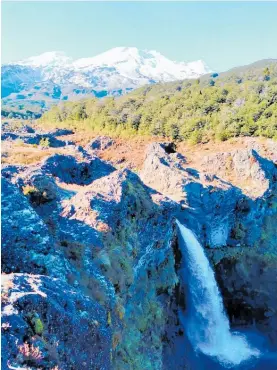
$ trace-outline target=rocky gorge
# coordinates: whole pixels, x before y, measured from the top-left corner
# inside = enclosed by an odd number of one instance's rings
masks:
[[[277,216],[277,144],[273,141],[245,140],[243,147],[204,155],[196,166],[189,161],[185,152],[179,153],[175,144],[168,142],[152,142],[148,144],[141,166],[138,170],[118,161],[104,160],[102,152],[115,146],[114,139],[97,137],[84,146],[76,145],[69,132],[54,131],[49,133],[7,130],[3,134],[3,143],[13,148],[20,139],[22,145],[35,145],[35,150],[47,153],[47,149],[40,147],[41,139],[47,138],[55,150],[37,161],[26,164],[6,160],[2,170],[2,339],[2,369],[70,369],[165,370],[215,368],[215,363],[200,366],[188,339],[180,313],[186,314],[189,292],[186,279],[186,258],[180,244],[180,235],[176,220],[191,230],[201,244],[213,270],[231,328],[238,330],[254,330],[267,342],[270,353],[277,349],[277,325],[276,274],[277,252],[276,228]],[[277,363],[275,358],[266,363],[254,362],[249,367],[227,366],[242,369],[276,369]]]

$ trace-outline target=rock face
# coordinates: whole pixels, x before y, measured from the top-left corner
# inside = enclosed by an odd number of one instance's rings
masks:
[[[223,294],[225,306],[233,325],[251,325],[255,323],[261,331],[267,333],[275,345],[277,337],[276,333],[277,305],[273,297],[276,284],[276,276],[275,269],[277,258],[276,226],[277,222],[277,171],[276,164],[262,157],[254,149],[220,153],[203,159],[203,174],[186,167],[186,159],[181,157],[165,144],[152,144],[149,148],[141,175],[145,183],[182,204],[182,211],[177,214],[178,218],[191,228],[206,247],[211,261],[215,268],[217,279]],[[247,181],[250,185],[248,194],[224,180],[230,172],[241,181]]]
[[[236,150],[232,152],[220,153],[210,156],[204,157],[202,165],[205,170],[214,173],[221,177],[228,175],[235,178],[237,183],[245,184],[247,195],[254,197],[261,197],[268,189],[270,185],[271,173],[274,172],[274,164],[260,157],[258,153],[254,149],[249,150]]]
[[[2,181],[2,268],[5,273],[20,272],[26,272],[43,274],[51,267],[52,261],[56,258],[56,253],[53,247],[53,242],[46,226],[36,212],[29,203],[26,197],[21,193],[17,187],[10,183],[5,178]]]
[[[2,316],[2,328],[4,332],[2,350],[4,355],[2,364],[4,369],[8,369],[12,366],[20,365],[35,368],[42,368],[46,369],[57,368],[70,369],[97,368],[110,369],[111,328],[107,323],[107,311],[96,302],[83,295],[69,285],[49,276],[22,274],[10,274],[3,277],[3,292],[4,296]]]
[[[221,287],[224,298],[224,302],[233,325],[256,327],[262,332],[266,333],[276,347],[277,341],[277,327],[276,300],[273,293],[276,289],[277,280],[276,273],[276,258],[269,258],[268,256],[259,254],[255,250],[245,254],[240,253],[231,257],[225,256],[216,264],[215,268],[217,279]]]
[[[17,335],[17,346],[13,340],[13,330],[15,322],[6,322],[12,327],[4,332],[8,358],[13,358],[13,365],[40,367],[46,360],[53,368],[58,364],[64,368],[95,368],[88,365],[93,363],[102,369],[140,369],[146,365],[154,369],[161,369],[163,354],[163,337],[166,326],[172,325],[172,338],[178,336],[179,324],[175,313],[167,307],[171,304],[176,305],[175,291],[178,280],[175,272],[173,215],[178,205],[143,184],[137,175],[127,170],[119,171],[94,156],[83,153],[86,159],[82,161],[69,156],[54,155],[36,165],[25,167],[6,166],[3,170],[3,234],[4,238],[3,255],[3,270],[12,282],[15,278],[17,289],[24,292],[24,304],[16,315],[18,320],[24,321],[27,334]],[[25,319],[34,313],[52,329],[46,333],[37,333],[35,343],[32,338],[32,322]],[[34,296],[25,287],[31,274],[36,274],[34,278],[40,280],[42,294],[52,291],[47,297],[38,296],[33,303]],[[32,359],[22,356],[20,351],[25,342],[42,352],[43,359]],[[21,301],[13,300],[13,289],[7,289],[7,306],[14,311]],[[46,342],[48,348],[54,340],[60,343],[61,349],[47,352],[44,348]],[[64,329],[60,326],[60,316],[75,316]],[[75,311],[76,296],[80,302],[78,309],[85,312],[81,315]],[[83,357],[66,359],[72,353],[84,353]],[[103,311],[89,312],[98,304]],[[62,298],[64,302],[61,308],[57,308]],[[70,339],[64,340],[68,329]],[[96,349],[89,354],[88,346]],[[96,332],[94,320],[99,321]],[[69,312],[63,312],[67,306]],[[84,328],[80,328],[83,319]],[[98,345],[101,349],[97,355]]]
[[[200,171],[190,167],[185,157],[177,153],[174,144],[154,143],[149,146],[143,167],[139,176],[128,169],[118,169],[98,158],[99,138],[84,149],[79,146],[72,155],[53,154],[37,164],[28,166],[6,165],[2,171],[2,227],[3,311],[2,328],[4,353],[3,368],[57,369],[132,369],[171,370],[189,368],[184,330],[178,316],[178,310],[186,308],[186,297],[179,279],[181,255],[176,235],[176,218],[193,230],[203,245],[214,268],[228,314],[233,325],[254,325],[277,346],[277,305],[275,300],[277,248],[276,240],[277,200],[276,184],[277,176],[276,165],[252,149],[217,154],[203,159]],[[233,176],[249,183],[249,192],[243,191],[228,178],[231,171]]]
[[[178,217],[190,227],[194,230],[197,235],[201,237],[207,246],[214,247],[222,246],[227,244],[228,232],[231,226],[234,222],[234,215],[233,211],[240,191],[229,184],[221,180],[215,175],[202,174],[195,170],[186,166],[186,159],[177,153],[167,144],[151,144],[148,150],[143,168],[141,173],[141,177],[147,185],[168,196],[177,202],[181,203],[183,211],[179,213]]]

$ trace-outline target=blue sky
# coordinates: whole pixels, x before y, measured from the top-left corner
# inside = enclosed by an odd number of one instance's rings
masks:
[[[93,2],[2,2],[2,63],[21,59],[48,51],[60,50],[65,51],[67,55],[76,58],[93,56],[117,46],[134,46],[144,49],[155,49],[171,59],[179,61],[190,61],[202,59],[214,70],[221,71],[240,65],[248,64],[257,60],[267,58],[277,58],[277,24],[276,20],[277,8],[277,2]]]

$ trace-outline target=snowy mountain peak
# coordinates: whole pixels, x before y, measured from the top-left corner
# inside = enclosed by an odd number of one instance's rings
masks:
[[[78,60],[74,62],[74,65],[82,67],[86,67],[96,65],[112,65],[124,62],[130,62],[134,60],[138,60],[140,58],[139,55],[140,51],[137,48],[133,47],[117,47],[111,49],[96,56],[91,58],[83,58]]]
[[[31,57],[12,64],[22,65],[36,67],[44,67],[48,66],[63,67],[63,66],[72,62],[71,58],[67,57],[64,52],[58,51],[53,51],[51,52],[47,52],[40,54],[41,55]]]
[[[2,97],[7,98],[12,105],[14,100],[39,101],[43,106],[46,101],[54,102],[61,100],[79,99],[85,96],[94,96],[101,97],[109,95],[119,95],[144,85],[160,82],[167,82],[192,78],[196,78],[211,71],[204,62],[200,60],[188,63],[172,61],[155,50],[141,50],[135,47],[116,47],[96,56],[74,60],[63,53],[58,51],[48,52],[22,60],[16,63],[12,63],[2,66]]]
[[[61,71],[64,76],[64,71],[73,71],[76,73],[93,70],[106,67],[114,68],[118,73],[130,78],[138,79],[142,78],[144,83],[146,78],[160,82],[172,81],[177,79],[194,78],[211,71],[204,62],[200,60],[188,63],[182,62],[176,62],[171,60],[154,50],[141,50],[135,47],[117,47],[109,50],[96,56],[74,60],[65,55],[65,53],[58,51],[48,52],[22,60],[16,63],[10,63],[13,65],[27,66],[37,68],[47,69],[48,72],[52,69],[56,77]]]
[[[211,72],[210,70],[204,62],[199,61],[188,63],[172,61],[155,50],[141,50],[135,47],[116,47],[105,52],[95,57],[79,59],[72,63],[75,69],[92,70],[96,68],[107,67],[111,67],[116,69],[118,73],[126,77],[134,79],[143,79],[142,83],[145,83],[145,78],[159,82],[165,82],[188,78],[196,78],[203,74]]]

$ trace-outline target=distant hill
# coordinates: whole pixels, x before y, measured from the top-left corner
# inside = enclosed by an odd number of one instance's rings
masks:
[[[212,73],[195,80],[188,80],[144,86],[124,96],[117,98],[89,99],[78,102],[68,102],[54,107],[42,117],[42,122],[58,124],[64,126],[77,127],[81,126],[91,130],[117,135],[146,135],[170,137],[174,140],[184,140],[193,143],[205,142],[216,139],[225,140],[232,137],[243,136],[263,136],[277,139],[277,60],[263,60],[250,65],[236,68],[222,74]]]

